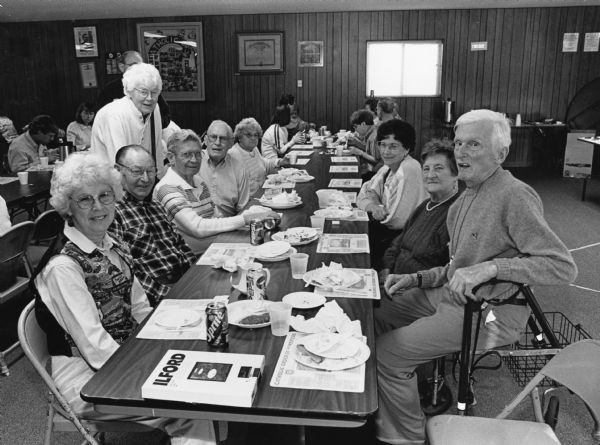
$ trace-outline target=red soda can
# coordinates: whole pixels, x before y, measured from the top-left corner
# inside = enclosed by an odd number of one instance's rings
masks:
[[[212,302],[207,305],[206,310],[207,341],[210,347],[226,347],[228,344],[228,323],[227,308],[225,304],[221,302]]]

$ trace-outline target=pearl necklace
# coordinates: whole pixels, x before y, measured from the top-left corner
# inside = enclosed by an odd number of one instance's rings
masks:
[[[431,207],[429,207],[429,203],[430,205],[433,201],[430,200],[426,205],[425,209],[427,210],[425,211],[431,211],[433,210],[442,204],[446,202],[456,195],[456,194],[458,191],[459,190],[455,190],[449,197],[440,202],[436,203]]]

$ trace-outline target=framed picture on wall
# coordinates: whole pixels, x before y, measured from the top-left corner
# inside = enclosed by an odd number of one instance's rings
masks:
[[[87,62],[85,63],[79,63],[79,67],[82,84],[84,88],[95,88],[98,86],[95,66],[95,62]]]
[[[144,60],[157,68],[161,76],[163,84],[162,94],[167,101],[205,101],[204,58],[203,49],[202,22],[174,22],[172,23],[147,23],[137,24],[138,48]]]
[[[96,26],[92,26],[88,27],[74,27],[74,38],[76,57],[98,57],[98,52],[96,30]]]
[[[324,55],[324,48],[323,41],[300,41],[298,44],[298,67],[323,67]]]
[[[283,32],[272,32],[270,33],[237,33],[238,73],[276,73],[284,71]]]

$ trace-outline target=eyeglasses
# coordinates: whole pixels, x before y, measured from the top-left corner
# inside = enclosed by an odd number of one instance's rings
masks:
[[[172,153],[184,160],[187,161],[191,160],[192,158],[196,158],[197,160],[201,160],[202,156],[202,152],[200,151],[192,151],[188,152],[180,153],[170,152]]]
[[[399,143],[394,143],[378,142],[377,144],[380,150],[386,149],[392,151],[398,151],[405,148],[403,145]]]
[[[454,148],[456,149],[465,147],[466,148],[471,151],[477,151],[481,149],[482,148],[482,144],[478,141],[472,140],[465,142],[462,141],[458,139],[454,141]]]
[[[157,172],[157,169],[153,167],[145,169],[136,167],[130,167],[117,163],[119,166],[129,171],[131,175],[135,178],[139,178],[143,176],[145,172],[148,177],[148,178],[152,178],[156,176]]]
[[[243,132],[242,135],[249,138],[257,138],[257,139],[261,137],[261,134],[259,133],[251,133]]]
[[[207,135],[208,140],[211,142],[216,142],[219,140],[223,142],[229,142],[231,139],[231,137],[227,136],[211,135]]]
[[[79,208],[84,210],[92,208],[94,204],[95,200],[104,205],[108,205],[115,202],[115,195],[113,191],[107,191],[100,194],[96,197],[89,195],[84,195],[76,199],[69,197],[69,199],[73,200]]]
[[[151,91],[147,89],[134,88],[140,95],[146,98],[150,96],[152,98],[158,98],[161,92],[160,90],[152,91]]]

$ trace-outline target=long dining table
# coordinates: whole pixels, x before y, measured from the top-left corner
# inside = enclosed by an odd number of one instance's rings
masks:
[[[285,337],[274,337],[269,328],[247,329],[229,325],[229,345],[225,352],[233,353],[264,354],[265,365],[253,404],[247,408],[144,399],[141,395],[141,386],[166,352],[170,349],[213,351],[204,340],[152,340],[136,338],[135,334],[121,347],[82,389],[81,398],[94,404],[96,410],[104,413],[143,416],[155,416],[311,426],[357,427],[363,424],[378,409],[377,396],[373,313],[373,300],[337,298],[337,302],[351,320],[360,320],[363,334],[371,351],[365,370],[365,390],[361,393],[282,388],[269,386]],[[330,173],[331,156],[315,148],[307,165],[297,167],[304,168],[316,179],[306,183],[297,183],[295,187],[303,202],[299,207],[282,211],[281,229],[310,226],[310,216],[319,207],[315,190],[328,187],[331,178],[359,178],[358,173]],[[230,302],[244,297],[231,287],[229,273],[222,269],[196,265],[191,267],[170,292],[167,298],[182,299],[205,299],[220,295],[230,295]],[[292,292],[313,289],[305,287],[304,280],[292,278],[289,259],[281,262],[263,263],[272,273],[267,289],[267,299],[275,301]],[[337,254],[317,254],[317,241],[298,247],[298,251],[309,254],[308,271],[320,267],[322,262],[337,261],[345,267],[370,268],[369,253]],[[325,220],[324,233],[368,233],[368,222]],[[249,242],[249,230],[240,230],[219,235],[214,242]],[[318,309],[298,311],[294,309],[293,315],[299,313],[309,317],[314,315]],[[344,190],[359,192],[357,188]],[[263,191],[259,190],[256,195],[262,195]]]

